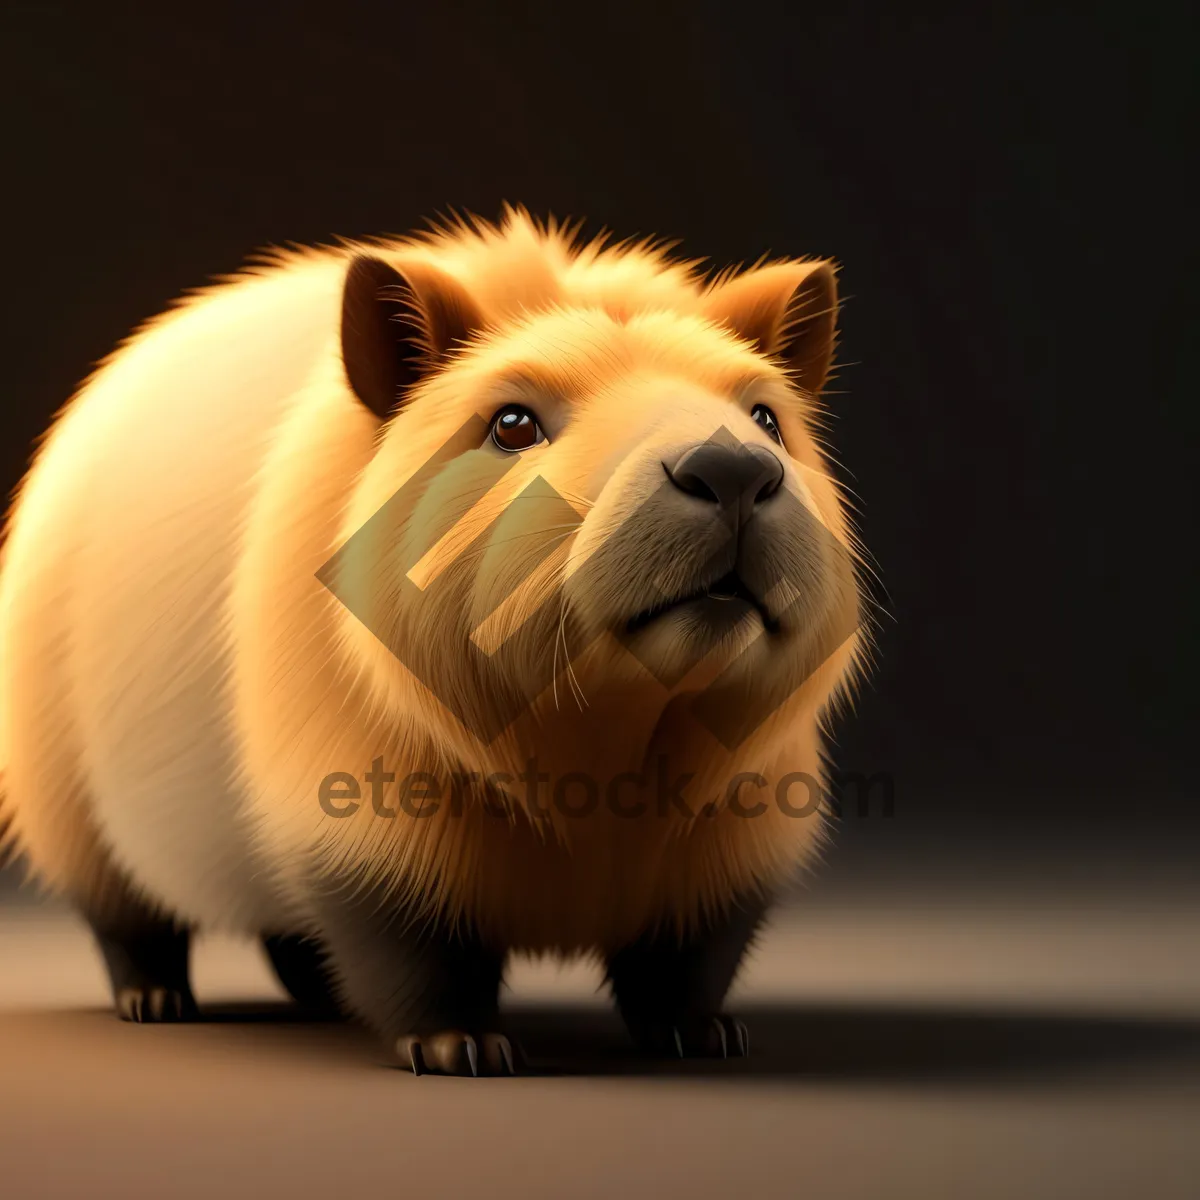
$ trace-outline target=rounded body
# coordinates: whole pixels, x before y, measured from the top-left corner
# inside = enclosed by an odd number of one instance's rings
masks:
[[[613,954],[664,924],[686,930],[740,897],[771,892],[820,841],[820,797],[786,783],[821,779],[819,720],[856,660],[857,632],[848,628],[783,689],[748,734],[730,746],[679,714],[702,688],[686,670],[658,669],[692,627],[633,594],[701,536],[685,530],[677,552],[648,543],[666,518],[632,502],[658,494],[664,466],[719,427],[762,432],[728,401],[738,387],[789,388],[786,371],[720,310],[723,295],[647,248],[582,252],[513,214],[504,230],[449,232],[429,240],[288,255],[205,292],[150,324],[105,362],[56,421],[16,499],[0,574],[0,809],[38,877],[97,913],[120,895],[183,926],[337,938],[317,896],[330,887],[373,890],[390,906],[447,929],[463,923],[491,948]],[[383,361],[363,340],[351,265],[368,253],[380,272],[399,271],[421,316],[421,364],[396,412],[365,401]],[[774,482],[836,551],[851,545],[838,497],[801,412]],[[553,408],[544,448],[507,459],[493,441],[453,449],[474,421],[530,386]],[[745,638],[759,680],[792,641],[762,601],[763,620],[779,644]],[[523,558],[539,525],[499,537],[500,523],[538,512],[560,558]],[[680,468],[670,500],[689,522],[706,489]],[[394,497],[435,460],[448,463],[398,517]],[[402,546],[440,577],[438,592],[391,562]],[[440,361],[430,353],[455,319],[471,325]],[[516,690],[523,698],[485,731],[477,718]],[[806,563],[823,580],[830,554],[809,538]],[[519,648],[507,659],[491,653],[508,633]],[[356,535],[378,557],[356,567]],[[363,304],[390,294],[373,283]]]

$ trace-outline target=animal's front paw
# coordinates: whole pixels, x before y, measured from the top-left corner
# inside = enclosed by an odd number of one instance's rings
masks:
[[[630,1021],[630,1029],[635,1041],[642,1050],[652,1055],[682,1058],[691,1057],[720,1058],[748,1056],[749,1050],[749,1036],[745,1024],[737,1018],[724,1014],[711,1016]]]
[[[123,986],[118,989],[115,998],[116,1012],[122,1020],[138,1023],[170,1023],[194,1020],[198,1015],[198,1009],[189,990],[147,985],[143,986]]]
[[[515,1075],[513,1047],[506,1036],[491,1032],[474,1034],[452,1029],[420,1036],[406,1034],[395,1041],[395,1052],[399,1065],[409,1067],[416,1076],[426,1073],[465,1076],[496,1075]]]

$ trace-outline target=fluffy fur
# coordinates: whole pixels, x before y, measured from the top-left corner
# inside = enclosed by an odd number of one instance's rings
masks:
[[[785,484],[848,554],[855,550],[842,499],[817,443],[818,398],[833,340],[832,273],[827,263],[777,263],[711,279],[652,244],[577,244],[571,231],[510,210],[498,227],[470,221],[423,237],[274,253],[248,271],[192,296],[142,329],[95,372],[53,425],[10,513],[0,584],[0,763],[9,832],[45,885],[100,905],[117,879],[184,924],[259,934],[316,932],[310,899],[323,880],[353,879],[445,923],[465,922],[508,949],[609,952],[663,922],[686,928],[736,895],[774,887],[816,850],[821,821],[790,818],[772,805],[756,820],[735,817],[719,799],[723,781],[740,771],[821,773],[820,720],[851,678],[863,649],[859,633],[848,637],[742,746],[729,752],[684,713],[706,667],[666,689],[600,629],[614,614],[637,610],[651,565],[685,572],[686,547],[672,547],[669,528],[647,530],[600,580],[585,565],[660,478],[664,454],[725,428],[747,443],[772,444],[749,414],[751,401],[770,403],[783,427]],[[398,592],[385,555],[369,593],[380,624],[407,643],[456,653],[526,549],[554,539],[555,552],[476,636],[528,638],[529,661],[554,654],[557,681],[491,746],[474,738],[316,578],[323,565],[472,414],[485,420],[508,398],[534,406],[551,435],[480,498],[476,452],[455,457],[431,483],[419,508],[380,536],[413,546],[449,514],[458,521],[422,564],[431,577],[448,570],[455,606],[392,611]],[[380,819],[366,802],[351,818],[331,819],[318,803],[318,782],[333,771],[362,776],[378,758],[389,772],[522,773],[531,753],[550,776],[586,771],[603,780],[662,761],[669,774],[691,773],[694,805],[718,798],[713,815],[628,820],[602,810],[584,820],[533,814],[518,783],[502,820],[488,814],[479,781],[427,818]],[[365,253],[405,270],[428,342],[428,369],[392,418],[382,424],[348,386],[338,325],[348,263]],[[547,528],[537,499],[513,500],[539,476],[574,507],[576,520]],[[555,626],[522,631],[523,621],[556,586],[565,598]],[[458,320],[469,307],[468,341],[438,359],[439,320]],[[462,549],[509,508],[514,521],[464,565]],[[805,324],[809,358],[777,354],[795,320]],[[489,704],[488,685],[463,669],[465,703]],[[810,276],[823,311],[787,305]]]

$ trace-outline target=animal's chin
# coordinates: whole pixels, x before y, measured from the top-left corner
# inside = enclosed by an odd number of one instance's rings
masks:
[[[695,629],[703,629],[718,633],[731,630],[746,621],[758,621],[770,634],[778,631],[778,625],[767,609],[736,572],[730,572],[713,582],[640,611],[625,623],[626,635],[634,635],[651,626],[669,621],[680,623]]]

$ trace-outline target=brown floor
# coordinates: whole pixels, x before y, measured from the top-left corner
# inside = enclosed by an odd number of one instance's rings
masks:
[[[348,1027],[296,1022],[253,947],[217,940],[201,943],[196,956],[196,991],[210,1019],[186,1028],[124,1026],[106,1011],[103,976],[85,933],[69,914],[24,904],[0,907],[0,1195],[7,1197],[282,1196],[708,1197],[1139,1197],[1158,1200],[1200,1196],[1200,905],[1155,901],[1141,905],[1038,902],[1021,911],[981,898],[920,897],[908,891],[902,900],[819,899],[781,915],[746,973],[736,999],[753,1035],[750,1060],[649,1071],[628,1057],[618,1025],[595,1001],[596,975],[582,968],[517,967],[510,1008],[536,1074],[515,1080],[422,1079],[376,1067],[370,1042]]]

